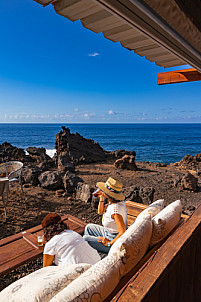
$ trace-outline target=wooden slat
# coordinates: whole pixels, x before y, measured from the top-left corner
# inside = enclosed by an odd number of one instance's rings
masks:
[[[147,208],[148,206],[144,204],[140,203],[137,203],[133,201],[127,201],[125,202],[126,206],[132,205],[130,206],[132,206],[143,210]]]
[[[130,226],[130,225],[143,210],[147,208],[147,206],[143,204],[139,204],[131,201],[127,201],[124,203],[126,203],[128,218],[128,226]]]
[[[0,277],[11,271],[16,268],[33,260],[36,259],[42,255],[43,251],[41,249],[40,253],[35,249],[32,250],[24,254],[20,255],[15,259],[13,259],[4,263],[5,264],[0,265]]]
[[[129,226],[135,221],[136,217],[129,215],[127,215],[127,219],[128,225]]]
[[[127,209],[127,210],[128,217],[129,215],[131,220],[133,215],[134,219],[145,209],[149,206],[142,204],[141,204],[131,201],[127,201],[125,202]],[[181,217],[186,219],[190,216],[183,214],[182,213]]]
[[[42,246],[40,247],[38,246],[37,237],[34,233],[34,235],[30,233],[27,232],[23,237],[23,239],[33,246],[35,249],[39,249],[43,247]]]
[[[174,71],[159,73],[158,76],[158,83],[159,85],[168,84],[179,83],[186,82],[197,81],[201,80],[201,73],[199,73],[196,69],[192,68],[191,69],[187,69]]]
[[[35,248],[27,242],[25,242],[23,238],[22,238],[18,240],[1,248],[1,254],[0,263],[1,265],[7,262],[11,261],[17,257],[22,255],[33,250]]]

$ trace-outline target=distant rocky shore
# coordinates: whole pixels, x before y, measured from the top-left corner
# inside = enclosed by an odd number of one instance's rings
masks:
[[[35,186],[39,186],[48,190],[55,190],[58,196],[68,197],[72,195],[78,200],[88,202],[92,202],[92,192],[94,189],[94,184],[92,187],[84,181],[78,172],[79,165],[91,165],[101,163],[112,163],[116,172],[120,170],[136,172],[140,170],[139,164],[135,162],[136,151],[117,150],[110,152],[105,150],[97,143],[90,139],[86,139],[78,133],[72,134],[68,128],[62,126],[62,130],[56,135],[55,144],[56,153],[53,158],[47,155],[45,148],[30,147],[26,149],[28,156],[23,149],[15,147],[6,142],[0,145],[0,163],[15,160],[23,162],[22,180],[25,187],[30,185]],[[174,167],[177,173],[174,174],[173,185],[178,191],[187,190],[195,192],[199,191],[198,181],[201,173],[201,153],[195,156],[187,155],[179,162],[168,165],[164,163],[158,163],[154,164],[157,168]],[[125,187],[124,191],[126,198],[138,202],[149,203],[153,201],[156,188],[148,186],[139,187],[133,186]],[[143,162],[149,165],[153,163]]]
[[[135,162],[135,151],[118,150],[113,152],[104,151],[99,144],[90,139],[86,139],[77,133],[71,134],[69,128],[62,127],[62,131],[56,135],[55,144],[56,153],[53,158],[52,158],[46,154],[46,150],[43,148],[30,147],[26,149],[28,156],[23,149],[12,146],[11,144],[6,142],[0,145],[0,163],[14,160],[23,162],[24,165],[22,175],[22,180],[25,185],[28,184],[35,186],[39,185],[45,189],[54,190],[64,190],[64,194],[69,193],[69,194],[74,193],[77,187],[79,187],[78,191],[80,192],[81,184],[83,180],[75,174],[75,167],[82,164],[105,162],[109,159],[115,161],[114,165],[118,168],[127,169],[135,171],[137,170]]]

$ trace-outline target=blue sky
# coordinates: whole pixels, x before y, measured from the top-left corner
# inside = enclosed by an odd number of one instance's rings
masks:
[[[159,67],[145,59],[125,49],[118,43],[114,43],[104,38],[102,34],[96,34],[82,27],[80,20],[74,23],[55,13],[51,5],[44,8],[32,0],[14,0],[10,1],[0,1],[0,32],[1,36],[0,59],[0,123],[134,123],[148,123],[189,122],[187,123],[201,122],[201,82],[157,86],[157,73],[172,70]],[[189,68],[185,66],[173,69]]]

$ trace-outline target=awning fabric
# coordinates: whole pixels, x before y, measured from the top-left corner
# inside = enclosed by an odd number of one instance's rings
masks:
[[[44,6],[51,3],[57,13],[67,18],[72,21],[80,20],[83,26],[91,30],[96,33],[102,32],[106,38],[115,42],[120,42],[122,46],[130,50],[141,56],[145,56],[149,61],[154,62],[159,66],[168,67],[178,66],[188,64],[192,66],[201,72],[201,33],[197,27],[193,24],[188,16],[187,17],[174,0],[146,0],[142,1],[136,0],[52,0],[34,0]]]

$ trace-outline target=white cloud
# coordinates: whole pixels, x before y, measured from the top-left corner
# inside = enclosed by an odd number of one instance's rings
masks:
[[[109,110],[108,113],[110,115],[114,115],[115,114],[113,110]]]
[[[93,118],[97,115],[94,113],[86,113],[83,115],[85,119],[88,119]]]
[[[85,113],[84,116],[85,119],[89,119],[89,114],[87,113]]]
[[[89,54],[88,55],[88,56],[93,57],[99,56],[100,54],[96,52],[93,53]]]
[[[79,112],[79,109],[75,108],[74,111],[75,112]]]

